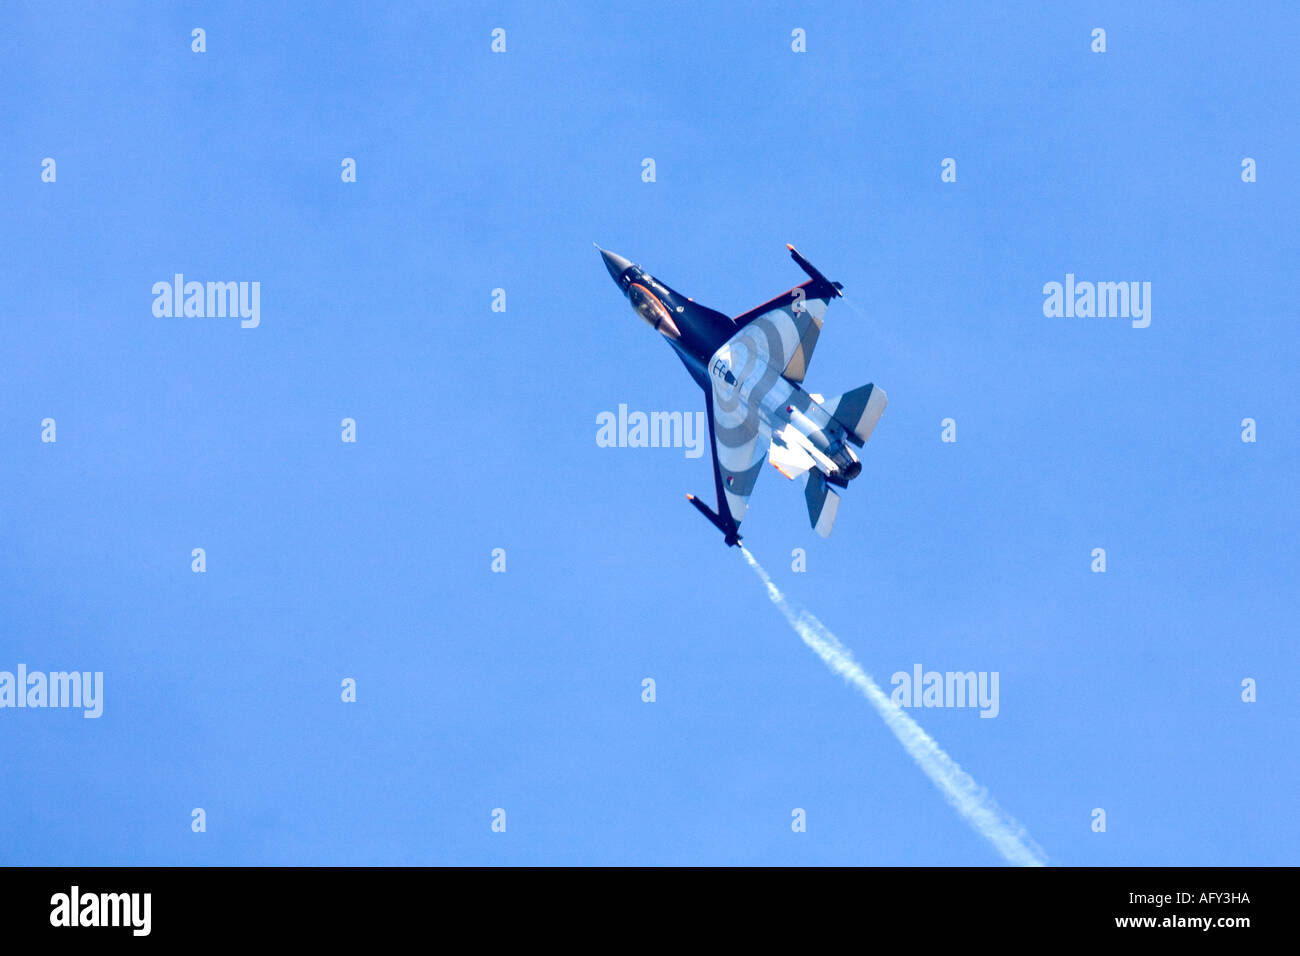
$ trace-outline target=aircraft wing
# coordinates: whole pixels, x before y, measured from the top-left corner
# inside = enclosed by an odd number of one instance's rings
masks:
[[[807,282],[734,319],[738,332],[751,324],[763,332],[766,340],[766,360],[771,367],[783,369],[782,375],[791,382],[801,383],[808,369],[830,300],[841,295],[840,284],[829,281],[791,246],[790,251],[795,260],[812,278]]]
[[[760,420],[757,410],[741,400],[733,388],[723,385],[721,391],[716,385],[707,397],[714,466],[715,482],[720,513],[729,516],[736,526],[744,518],[749,500],[771,443],[770,431]]]

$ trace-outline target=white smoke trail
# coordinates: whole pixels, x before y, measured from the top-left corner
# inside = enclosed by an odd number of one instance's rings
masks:
[[[873,706],[919,767],[931,779],[961,816],[1010,863],[1023,866],[1044,866],[1047,855],[1032,839],[1024,828],[1000,808],[987,791],[982,788],[903,710],[893,704],[884,692],[854,659],[850,651],[815,617],[806,611],[796,612],[752,554],[741,546],[747,561],[767,587],[769,597],[803,641],[835,672],[857,687]]]

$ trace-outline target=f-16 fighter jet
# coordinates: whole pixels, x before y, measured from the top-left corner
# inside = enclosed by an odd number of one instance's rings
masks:
[[[739,526],[765,458],[789,480],[805,476],[805,494],[811,526],[824,538],[830,534],[840,497],[831,486],[843,488],[862,472],[861,462],[850,446],[861,448],[871,435],[886,405],[885,391],[869,384],[829,399],[801,388],[831,299],[841,296],[842,284],[830,281],[791,246],[787,246],[794,260],[811,279],[735,319],[691,301],[622,256],[600,249],[606,268],[641,318],[663,335],[705,393],[715,482],[716,512],[693,494],[687,499],[724,534],[726,545],[740,544]]]

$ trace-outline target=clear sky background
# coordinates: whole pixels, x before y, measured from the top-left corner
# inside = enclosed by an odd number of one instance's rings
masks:
[[[676,450],[597,447],[600,411],[702,409],[700,390],[613,286],[591,242],[624,254],[694,299],[735,316],[804,279],[783,248],[790,241],[847,291],[831,308],[806,385],[828,395],[875,381],[891,399],[828,541],[809,530],[801,486],[765,470],[742,532],[784,590],[823,619],[882,685],[899,669],[999,671],[1001,714],[917,709],[916,718],[1061,865],[1297,863],[1297,416],[1297,25],[1293,4],[1040,5],[780,4],[274,4],[232,3],[9,4],[0,33],[0,337],[0,669],[104,671],[105,712],[0,710],[0,862],[19,864],[991,864],[1001,860],[945,803],[862,699],[798,642],[737,553],[684,502],[687,491],[712,495],[709,463]],[[260,281],[262,321],[153,317],[151,285],[180,271],[191,279]],[[1044,318],[1042,286],[1066,276],[1152,283],[1152,321]],[[1107,29],[1107,53],[1090,52],[1092,28]],[[207,30],[207,53],[191,53],[191,28]],[[358,182],[340,182],[342,158],[356,158]],[[507,53],[489,51],[492,28],[507,30]],[[1258,161],[1258,183],[1241,182],[1242,158]],[[939,181],[944,157],[957,159],[957,183]],[[57,443],[40,442],[43,418],[57,419]],[[807,833],[791,833],[791,809],[806,809]],[[190,572],[194,547],[207,549],[207,573]],[[340,441],[342,418],[357,420],[357,443]],[[1107,573],[1089,571],[1095,547],[1107,549]],[[1240,441],[1244,417],[1258,421],[1258,442]],[[41,183],[42,158],[57,160],[57,182]],[[491,573],[492,549],[506,549],[507,573]],[[1244,678],[1258,681],[1258,703],[1241,702]],[[495,807],[507,809],[507,833],[490,832]],[[807,54],[790,51],[794,28],[807,30]],[[207,833],[190,832],[194,807],[207,811]],[[339,700],[345,677],[357,680],[357,703]],[[656,159],[657,182],[641,182],[642,158]]]

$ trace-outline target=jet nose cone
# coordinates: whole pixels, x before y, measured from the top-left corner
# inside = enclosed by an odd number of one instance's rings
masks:
[[[634,264],[631,261],[617,254],[601,249],[597,246],[608,271],[612,278],[617,283],[624,272]]]

